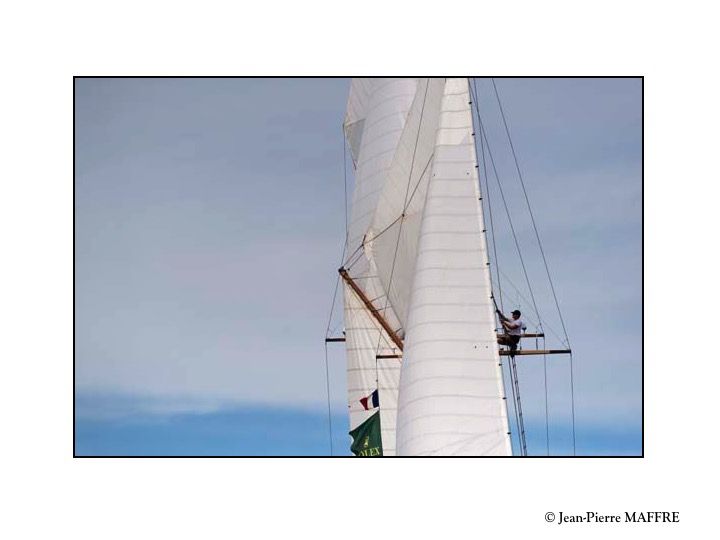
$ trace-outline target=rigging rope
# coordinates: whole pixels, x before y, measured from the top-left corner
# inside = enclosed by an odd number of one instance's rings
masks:
[[[352,255],[348,257],[346,264],[344,265],[346,269],[348,269],[358,262],[361,257],[361,251],[365,244],[365,237],[356,250],[354,251]],[[381,236],[391,228],[399,221],[403,218],[403,214],[402,214],[387,226],[379,233],[372,238],[375,240]],[[352,263],[348,262],[354,258],[357,254],[357,256]]]
[[[515,416],[515,420],[517,428],[518,438],[518,443],[520,450],[521,455],[523,455],[522,444],[522,438],[518,413],[518,401],[516,395],[513,373],[510,360],[508,357],[508,377],[510,378],[510,382],[511,390],[513,398],[513,409]]]
[[[349,270],[353,266],[362,258],[362,249],[365,244],[361,244],[343,263],[342,265],[345,269]]]
[[[533,308],[539,320],[539,327],[543,334],[542,321],[529,278],[515,230],[505,195],[500,180],[495,162],[481,115],[479,109],[477,89],[475,84],[476,96],[474,102],[480,128],[481,137],[487,147],[492,167],[501,197],[519,259],[531,299]],[[549,430],[548,426],[549,420],[548,414],[547,389],[547,359],[544,355],[544,377],[546,420],[546,447],[549,447]],[[515,364],[514,359],[511,364]]]
[[[548,394],[548,389],[547,366],[547,355],[543,354],[544,385],[545,397],[545,418],[546,440],[546,455],[550,456],[549,429],[549,417]],[[545,337],[543,337],[543,350],[545,350]]]
[[[481,134],[480,140],[483,175],[486,188],[484,192],[488,207],[493,254],[495,262],[500,308],[503,312],[503,297],[500,278],[499,259],[497,255],[495,233],[490,194],[490,185],[487,173],[487,166],[484,139]],[[526,455],[526,449],[524,427],[521,423],[521,417],[518,413],[521,409],[519,393],[519,386],[517,386],[517,393],[511,360],[507,360],[508,370],[513,400],[513,408],[518,436],[518,443],[521,455]],[[481,124],[477,102],[478,96],[476,82],[473,77],[472,86],[468,85],[471,102],[475,104],[476,115],[472,118],[478,128]],[[502,357],[500,357],[501,376],[503,385],[503,393],[507,411],[507,389],[505,381]],[[480,197],[483,201],[482,181],[480,178]],[[490,270],[491,284],[491,291],[493,290],[492,283],[492,266]],[[478,137],[474,137],[476,154]],[[511,430],[507,433],[512,436]]]
[[[349,233],[348,216],[348,204],[347,181],[347,144],[344,129],[342,135],[343,143],[343,167],[344,189],[344,201],[345,223],[345,245],[343,251],[347,248],[348,238]],[[344,252],[343,257],[344,259]]]
[[[511,285],[518,295],[519,298],[523,300],[524,303],[528,304],[528,308],[532,310],[532,306],[529,305],[531,302],[523,295],[521,290],[517,286],[505,273],[501,271],[501,273],[507,282]],[[538,324],[542,323],[543,328],[547,329],[562,343],[563,343],[569,347],[566,341],[557,333],[553,327],[548,324],[545,320],[540,319],[539,314],[535,313],[538,318]]]
[[[332,431],[332,424],[331,405],[330,392],[329,371],[328,350],[327,341],[324,345],[325,351],[325,364],[326,384],[327,398],[328,420],[328,435],[330,452],[330,456],[333,456],[334,452],[333,450]]]
[[[491,78],[491,80],[507,136],[518,175],[533,227],[546,272],[555,304],[568,347],[571,348],[566,328],[557,297],[549,268],[532,210],[520,167],[500,97],[494,78]],[[572,421],[573,455],[576,455],[575,424],[574,388],[573,365],[572,353],[570,353],[571,402]]]
[[[341,264],[344,261],[348,243],[348,216],[347,193],[347,145],[343,128],[342,138],[343,142],[343,178],[344,184],[345,240],[341,257]],[[330,385],[329,366],[327,341],[325,341],[325,363],[326,385],[328,420],[328,435],[329,439],[330,455],[333,456],[332,423]],[[340,280],[340,276],[338,274],[336,281],[326,329],[325,340],[327,340],[330,335],[330,331],[338,293]]]
[[[519,438],[519,443],[521,447],[521,455],[527,456],[527,448],[525,430],[520,396],[519,379],[515,357],[514,355],[509,357],[509,368],[511,379],[513,386],[513,395],[515,399],[515,405],[516,421],[518,426]]]
[[[548,279],[561,324],[566,338],[569,342],[565,325],[562,315],[549,268],[532,210],[519,164],[502,105],[495,81],[491,78],[495,94],[507,136],[518,175],[535,234],[541,254]]]
[[[516,249],[530,295],[532,303],[535,313],[539,315],[539,311],[537,305],[529,278],[512,220],[502,186],[499,180],[499,176],[497,172],[497,168],[494,159],[483,123],[478,110],[478,116],[480,119],[480,125],[481,135],[484,139],[486,145],[488,149],[488,153],[494,174],[508,220]]]
[[[327,339],[330,334],[330,328],[334,311],[338,290],[339,289],[340,275],[337,276],[330,312],[326,329],[324,348],[325,346],[325,363],[326,385],[328,420],[328,430],[330,453],[331,457],[333,454],[332,429],[331,398],[330,389],[329,365]]]
[[[487,166],[486,162],[484,140],[482,136],[480,137],[482,162],[483,168],[483,176],[485,180],[485,194],[487,201],[493,250],[493,255],[495,262],[499,298],[501,311],[504,311],[502,289],[500,277],[500,265],[496,247],[495,230],[491,202],[490,186],[487,171]],[[475,105],[476,112],[479,111],[477,102],[478,96],[476,81],[473,77],[473,87],[468,89],[471,91],[471,99]],[[479,123],[479,113],[478,115],[478,125]],[[474,88],[474,96],[472,91]]]

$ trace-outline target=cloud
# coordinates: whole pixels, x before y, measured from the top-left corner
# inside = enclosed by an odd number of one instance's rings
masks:
[[[323,414],[323,408],[305,404],[295,405],[288,409],[276,403],[262,403],[205,395],[167,395],[123,393],[114,391],[98,392],[78,390],[75,397],[75,416],[78,421],[157,421],[164,417],[188,415],[210,415],[221,413],[243,411],[247,414],[253,411],[263,411],[267,413],[280,413],[287,410],[302,411],[315,414]]]

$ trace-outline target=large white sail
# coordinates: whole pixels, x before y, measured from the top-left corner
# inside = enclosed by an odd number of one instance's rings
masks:
[[[444,79],[423,79],[418,82],[416,93],[382,190],[366,242],[372,251],[379,277],[402,327],[406,327],[411,287],[413,280],[421,220],[432,162],[439,119],[439,113],[444,87]]]
[[[503,394],[485,240],[483,230],[467,79],[353,79],[344,128],[356,168],[348,242],[347,279],[345,283],[345,320],[348,356],[348,379],[351,431],[378,412],[358,402],[378,389],[383,455],[396,454],[404,455],[480,455],[511,453]],[[376,358],[399,353],[398,339],[404,339],[402,365],[399,358]]]
[[[511,451],[498,348],[496,341],[493,302],[478,182],[469,91],[466,79],[448,79],[445,86],[431,174],[421,225],[418,254],[411,296],[400,385],[397,425],[398,453],[402,455],[509,455]]]
[[[400,324],[392,306],[388,302],[375,265],[371,242],[365,240],[372,235],[371,227],[381,193],[385,184],[416,92],[418,81],[414,79],[353,79],[344,128],[355,166],[355,186],[353,194],[347,242],[348,251],[347,271],[362,294],[372,302],[394,329],[400,329]],[[345,282],[345,323],[348,366],[347,376],[350,429],[355,429],[377,412],[372,407],[367,410],[359,401],[378,389],[383,455],[390,456],[395,454],[395,425],[400,368],[400,359],[377,359],[376,354],[397,354],[398,349],[353,289]]]

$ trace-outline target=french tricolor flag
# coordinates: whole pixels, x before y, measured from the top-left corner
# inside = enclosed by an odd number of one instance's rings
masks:
[[[379,407],[379,397],[378,390],[375,390],[372,394],[359,400],[363,406],[365,410],[368,410]]]

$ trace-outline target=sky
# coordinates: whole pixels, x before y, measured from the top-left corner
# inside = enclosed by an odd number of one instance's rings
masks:
[[[75,85],[75,439],[77,455],[314,455],[330,453],[323,341],[344,238],[342,121],[350,82],[346,79],[77,79]],[[574,353],[573,362],[577,451],[587,455],[632,455],[641,453],[642,370],[642,87],[638,79],[497,79],[497,85]],[[544,326],[562,334],[490,80],[478,79],[478,103]],[[551,454],[571,453],[569,361],[560,356],[547,358],[548,418]],[[530,357],[518,361],[530,454],[542,454],[546,451],[543,359]],[[493,177],[488,195],[493,208],[504,302],[531,314],[529,304],[515,293],[510,281],[529,297]],[[348,455],[343,347],[334,346],[329,355],[334,455]]]

